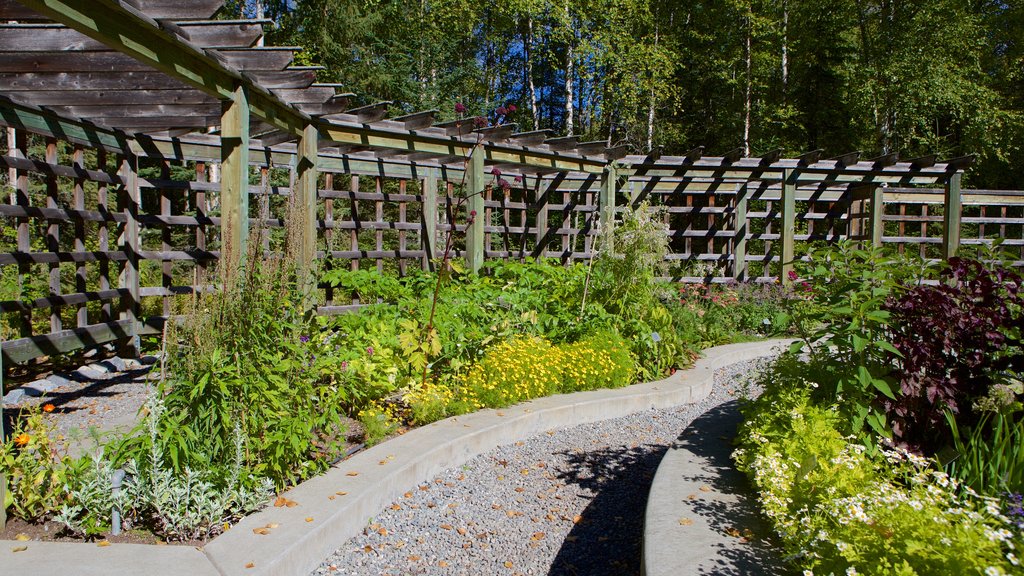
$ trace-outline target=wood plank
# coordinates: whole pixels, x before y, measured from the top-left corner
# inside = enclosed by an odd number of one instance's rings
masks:
[[[312,85],[316,78],[316,71],[304,68],[293,67],[282,71],[252,71],[246,72],[243,74],[259,85],[269,89],[293,89],[306,88]]]
[[[84,118],[142,118],[161,117],[176,118],[217,117],[220,106],[219,102],[195,104],[161,104],[119,105],[75,105],[67,106],[51,105],[46,108],[65,116]],[[180,124],[184,126],[189,124]]]
[[[25,301],[12,300],[6,301],[0,301],[0,313],[7,313],[49,308],[56,306],[81,305],[89,302],[102,301],[109,301],[131,295],[127,289],[115,289],[90,292],[83,291],[76,293],[57,295]]]
[[[16,24],[0,23],[0,52],[77,51],[110,51],[109,46],[62,24],[48,23]],[[205,21],[176,23],[177,28],[187,35],[190,42],[197,46],[208,48],[251,48],[263,35],[262,21],[235,20],[237,21]]]
[[[192,88],[187,84],[152,69],[142,71],[90,72],[73,71],[69,72],[0,72],[0,91],[7,92],[32,91],[46,91],[51,90],[64,91],[167,90],[180,90]]]
[[[17,99],[36,106],[128,106],[159,105],[218,104],[216,99],[198,90],[188,88],[167,90],[128,89],[122,90],[99,90],[90,88],[62,87],[55,89],[18,91],[15,95]]]
[[[5,341],[1,344],[4,362],[23,363],[42,356],[53,356],[84,348],[93,347],[109,342],[130,338],[132,334],[129,319],[66,330],[57,333]]]
[[[253,71],[282,71],[293,61],[295,52],[299,49],[292,47],[275,47],[264,47],[237,49],[223,49],[213,50],[214,53],[222,57],[232,66],[240,70]]]

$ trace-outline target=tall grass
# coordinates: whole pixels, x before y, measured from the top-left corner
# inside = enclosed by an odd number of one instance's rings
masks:
[[[946,465],[949,474],[957,477],[981,494],[995,495],[1003,492],[1020,493],[1024,487],[1024,420],[1017,420],[1013,416],[996,413],[988,413],[973,427],[961,431],[953,414],[947,411],[946,418],[952,432],[954,447],[959,456]]]

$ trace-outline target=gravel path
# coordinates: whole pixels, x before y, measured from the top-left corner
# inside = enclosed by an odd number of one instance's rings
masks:
[[[402,498],[370,520],[363,533],[345,543],[312,574],[376,575],[538,575],[561,576],[639,575],[644,511],[651,481],[664,452],[693,420],[711,408],[741,396],[745,379],[763,360],[733,365],[717,373],[713,394],[696,404],[661,410],[650,410],[620,418],[555,430],[493,450],[406,492]]]

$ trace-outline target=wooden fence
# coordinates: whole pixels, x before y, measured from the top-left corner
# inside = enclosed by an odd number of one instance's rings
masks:
[[[19,362],[159,332],[164,320],[175,313],[175,300],[210,286],[209,274],[221,255],[221,215],[225,209],[219,183],[219,143],[213,138],[151,139],[119,152],[109,146],[92,147],[9,128],[0,159],[9,193],[0,208],[5,224],[0,254],[3,355],[8,362]],[[942,258],[951,220],[964,236],[959,242],[968,246],[999,237],[1024,266],[1024,191],[964,191],[959,222],[950,219],[946,189],[786,185],[769,179],[696,186],[680,180],[671,186],[652,187],[650,177],[624,172],[616,177],[616,210],[645,201],[661,211],[670,241],[673,276],[685,281],[769,280],[780,276],[787,241],[798,256],[803,243],[855,238],[891,244],[929,258]],[[418,166],[408,161],[356,158],[322,153],[316,200],[316,256],[326,264],[404,274],[415,268],[429,269],[443,249],[447,232],[456,230],[452,257],[467,256],[467,216],[475,203],[461,198],[467,167]],[[574,262],[593,258],[600,230],[601,198],[609,182],[599,174],[560,173],[546,176],[487,174],[481,202],[484,257],[525,259],[540,256]],[[280,250],[284,235],[286,206],[294,184],[294,146],[254,150],[250,153],[248,221],[268,251]],[[350,297],[321,286],[320,313],[338,313],[351,307]],[[873,208],[873,193],[882,199],[881,210]],[[785,232],[787,218],[792,219],[790,239]],[[787,193],[793,195],[787,217]]]

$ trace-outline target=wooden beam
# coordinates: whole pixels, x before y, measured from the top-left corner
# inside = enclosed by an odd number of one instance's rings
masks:
[[[684,158],[687,162],[694,162],[698,160],[703,157],[705,146],[698,146],[685,153]]]
[[[797,157],[799,167],[800,166],[808,166],[818,162],[824,150],[822,149],[818,149],[809,151],[802,154]]]
[[[121,238],[121,249],[127,257],[121,278],[120,289],[127,289],[130,295],[126,299],[122,299],[121,320],[127,321],[128,334],[130,341],[128,346],[134,356],[138,356],[140,352],[139,332],[141,307],[140,286],[140,237],[139,214],[141,206],[141,199],[138,178],[138,159],[134,154],[123,155],[119,174],[124,184],[125,193],[124,216],[126,220],[124,232]]]
[[[540,130],[516,133],[512,135],[508,138],[516,144],[524,146],[535,146],[543,143],[545,140],[550,138],[554,133],[554,131],[549,129],[543,129],[545,130]]]
[[[318,152],[317,148],[318,132],[315,126],[311,124],[304,131],[298,143],[295,165],[296,178],[294,191],[296,195],[292,209],[297,213],[290,216],[297,218],[298,238],[295,252],[297,265],[302,275],[310,274],[303,283],[307,299],[312,297],[316,287],[307,282],[312,279],[310,269],[316,257],[317,233],[317,166]]]
[[[322,103],[327,101],[335,96],[334,88],[310,86],[312,87],[301,89],[276,89],[271,91],[283,100],[290,103],[296,103],[300,102],[307,103]]]
[[[795,220],[796,182],[793,171],[784,169],[783,174],[781,203],[782,203],[780,228],[781,242],[781,265],[780,279],[783,284],[788,286],[793,283],[789,277],[794,268],[795,243],[794,239],[795,229]]]
[[[156,19],[207,20],[211,18],[223,4],[225,0],[132,0],[134,4],[151,18]],[[33,20],[46,20],[51,19],[21,2],[13,0],[0,0],[0,20],[15,20],[20,21]]]
[[[257,71],[245,72],[244,75],[259,85],[269,89],[299,89],[311,86],[316,77],[316,70],[306,67],[292,67],[281,71]]]
[[[419,130],[431,127],[435,121],[436,114],[440,111],[437,110],[426,110],[393,118],[394,121],[400,122],[409,130]]]
[[[0,73],[0,91],[12,94],[22,91],[113,91],[186,90],[192,87],[174,78],[153,70],[141,72],[60,72],[38,73]]]
[[[379,121],[386,117],[388,108],[392,103],[391,101],[383,101],[377,103],[348,110],[345,113],[354,117],[357,122],[367,124]]]
[[[855,151],[835,157],[836,166],[843,168],[856,164],[859,160],[861,152]]]
[[[736,162],[740,160],[743,156],[743,148],[736,148],[722,155],[722,162],[725,164],[731,164]]]
[[[95,106],[102,105],[119,107],[145,105],[219,104],[218,100],[198,90],[185,88],[176,90],[96,90],[92,89],[84,90],[79,89],[67,90],[37,90],[14,92],[10,93],[13,99],[35,106]]]
[[[618,182],[618,176],[615,164],[608,164],[602,174],[601,179],[601,186],[598,199],[600,226],[602,245],[599,249],[609,254],[613,249],[613,243],[615,223],[615,206]]]
[[[956,255],[960,247],[961,227],[962,205],[961,172],[954,172],[947,181],[944,188],[943,236],[942,241],[943,258],[948,260]]]
[[[282,71],[293,61],[295,52],[300,49],[293,47],[268,47],[220,49],[212,50],[215,54],[221,56],[232,66],[239,70],[252,71]]]
[[[876,185],[871,187],[870,193],[868,226],[871,246],[877,248],[882,246],[884,231],[884,189],[880,186]]]
[[[466,185],[463,193],[467,195],[466,209],[468,218],[472,222],[467,226],[465,243],[466,247],[466,260],[467,268],[474,273],[478,272],[483,265],[484,257],[484,229],[485,225],[484,202],[485,179],[484,168],[484,162],[485,152],[482,146],[478,146],[473,149],[469,159],[466,178]]]
[[[95,51],[110,51],[109,46],[62,24],[51,23],[17,24],[0,24],[0,53],[16,52]],[[263,34],[262,26],[251,21],[235,21],[231,22],[213,21],[211,22],[184,22],[179,25],[180,30],[187,35],[190,41],[195,45],[210,48],[250,48]]]
[[[737,281],[745,281],[747,274],[747,264],[746,260],[749,225],[747,216],[748,208],[748,184],[743,184],[738,187],[735,200],[734,225],[734,234],[732,238],[733,248],[733,278]]]
[[[485,141],[496,142],[507,140],[515,131],[518,125],[514,124],[504,124],[502,125],[480,128],[472,131]]]
[[[547,139],[543,143],[549,147],[552,151],[563,151],[576,149],[575,148],[578,142],[578,138],[574,136],[568,136],[564,137],[560,137]]]
[[[135,118],[158,117],[176,118],[217,117],[221,108],[219,100],[212,103],[186,104],[157,104],[123,105],[116,104],[108,105],[75,105],[69,106],[49,105],[43,106],[63,116],[83,118]]]
[[[882,155],[867,161],[872,163],[876,169],[895,165],[897,163],[899,155],[895,152]]]
[[[225,102],[221,128],[221,194],[222,214],[221,239],[223,259],[227,273],[232,274],[234,267],[240,265],[246,255],[249,231],[249,196],[248,192],[249,170],[249,118],[248,91],[246,87],[240,85],[236,90],[233,98]]]
[[[27,7],[102,42],[132,59],[166,73],[221,100],[233,98],[242,76],[238,71],[226,66],[209,54],[163,31],[152,17],[146,15],[118,0],[21,0]],[[282,129],[300,131],[311,118],[286,104],[261,88],[254,86],[249,88],[248,100],[251,114]]]

